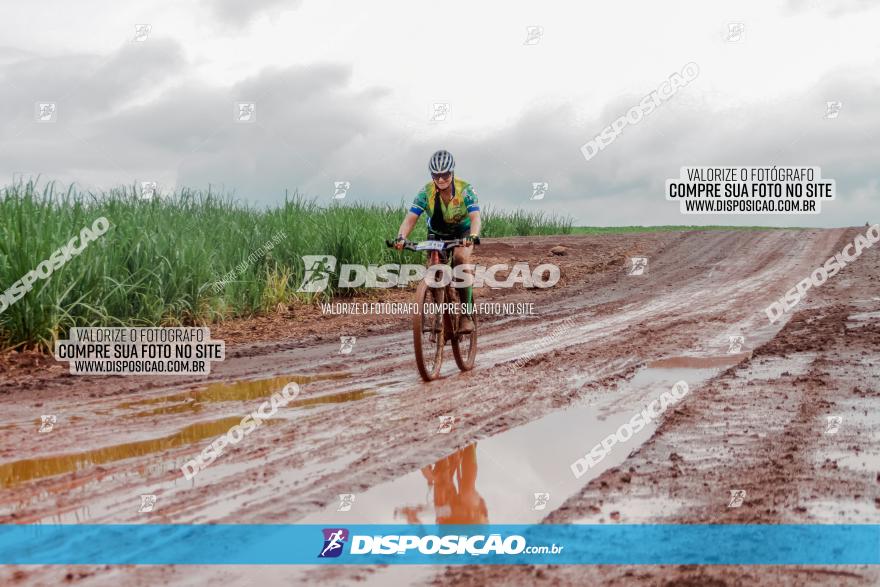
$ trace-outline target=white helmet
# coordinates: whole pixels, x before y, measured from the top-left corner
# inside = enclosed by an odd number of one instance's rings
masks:
[[[430,173],[435,174],[450,172],[454,172],[455,162],[452,154],[445,150],[437,150],[431,157],[429,163],[429,169]]]

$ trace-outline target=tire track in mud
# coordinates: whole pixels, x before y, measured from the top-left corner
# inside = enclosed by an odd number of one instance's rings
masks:
[[[596,328],[584,327],[595,332],[580,332],[573,329],[554,339],[541,364],[508,372],[492,371],[481,362],[481,370],[451,378],[441,393],[425,404],[422,397],[411,395],[411,388],[402,387],[399,391],[375,399],[372,406],[347,406],[345,411],[357,411],[370,420],[361,431],[350,434],[342,431],[313,447],[311,453],[321,455],[338,453],[337,444],[359,448],[360,458],[348,466],[349,474],[360,468],[364,477],[385,480],[414,469],[474,440],[524,423],[572,401],[579,391],[552,377],[571,374],[571,364],[601,341],[603,347],[595,362],[578,365],[593,370],[609,358],[635,356],[645,360],[669,354],[679,354],[690,346],[694,335],[691,316],[699,317],[704,309],[685,297],[673,292],[640,305],[637,301],[629,304],[637,307],[601,320]],[[361,490],[375,482],[357,483],[334,474],[317,477],[301,489],[304,498],[319,503],[353,486]],[[518,333],[516,328],[500,325],[483,334],[481,356],[492,358],[493,351]],[[724,303],[735,307],[741,282],[737,279],[725,288],[719,287],[702,302],[717,312],[725,310]],[[435,433],[439,416],[456,416],[455,430],[440,438]],[[670,284],[694,268],[674,263],[668,280]],[[644,353],[644,325],[648,320],[653,355]],[[247,510],[247,515],[258,515],[265,505]],[[430,454],[425,446],[411,447],[413,442],[434,445]],[[305,463],[281,461],[280,466],[301,466]],[[502,352],[502,356],[519,356],[519,350]],[[403,369],[412,368],[406,358],[401,362]],[[369,377],[361,376],[359,381],[370,386]],[[554,387],[554,394],[539,393],[549,387]],[[687,345],[681,344],[681,335],[688,335]],[[775,276],[763,274],[765,281],[772,281]],[[431,384],[418,387],[436,389],[439,385]],[[403,334],[399,344],[407,343]],[[566,316],[553,318],[558,322]]]
[[[623,464],[605,472],[545,518],[548,524],[580,523],[873,524],[880,523],[880,441],[875,405],[880,393],[875,377],[880,364],[880,297],[875,295],[880,277],[880,250],[867,250],[858,261],[799,304],[783,329],[772,339],[758,347],[749,359],[711,379],[700,393],[689,398],[666,419],[656,433]],[[852,565],[827,566],[645,566],[451,568],[435,578],[434,584],[478,585],[499,581],[512,585],[568,585],[591,584],[616,585],[877,585],[880,575],[876,567]],[[731,491],[744,491],[742,504],[730,507]],[[839,251],[857,232],[850,230],[833,247]]]
[[[221,367],[224,377],[328,372],[346,367],[347,377],[304,384],[303,398],[368,389],[377,393],[357,400],[292,411],[279,424],[263,430],[257,442],[242,443],[189,484],[179,480],[179,472],[137,473],[146,463],[155,464],[156,454],[109,463],[93,470],[40,479],[15,486],[0,506],[13,507],[17,522],[51,518],[60,511],[81,512],[82,518],[95,522],[147,521],[130,506],[139,493],[155,491],[161,506],[148,521],[174,523],[214,521],[293,522],[333,502],[339,493],[356,493],[411,472],[473,442],[535,420],[593,394],[610,394],[650,360],[687,354],[716,355],[725,351],[730,328],[751,331],[749,348],[772,337],[781,325],[769,328],[763,308],[830,255],[843,230],[685,232],[641,244],[636,237],[629,253],[650,257],[647,276],[627,276],[621,263],[590,259],[605,271],[584,274],[543,298],[539,318],[499,319],[482,324],[477,370],[459,375],[449,355],[443,365],[448,378],[427,385],[419,382],[410,358],[410,337],[404,330],[360,339],[355,363],[339,361],[334,343],[275,350],[269,345],[252,345]],[[531,247],[514,238],[520,256],[531,260],[546,256],[547,242],[565,241],[578,259],[577,245],[599,246],[603,237],[533,238]],[[172,429],[198,421],[199,414],[169,414],[146,424],[132,423],[131,435],[154,436],[157,424]],[[566,319],[578,325],[551,336],[538,355],[516,370],[509,366]],[[116,409],[118,400],[104,394],[89,401],[89,410]],[[161,453],[165,461],[187,456],[202,448],[203,443]],[[449,434],[436,434],[439,416],[455,414],[457,423]],[[84,445],[112,441],[112,426],[102,424],[106,434],[81,436]],[[226,416],[245,415],[252,402],[221,409]],[[133,399],[157,398],[169,392],[159,389],[134,394]],[[131,389],[131,381],[107,380],[106,385]],[[23,444],[40,452],[30,438]]]

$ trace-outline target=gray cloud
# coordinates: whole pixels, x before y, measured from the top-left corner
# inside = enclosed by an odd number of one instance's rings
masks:
[[[245,2],[234,0],[205,0],[205,4],[213,15],[223,24],[235,28],[244,28],[258,16],[262,13],[272,13],[282,10],[292,10],[298,8],[303,0],[252,0]]]
[[[0,106],[7,115],[0,122],[0,177],[8,180],[14,172],[41,173],[44,177],[106,187],[138,180],[158,180],[165,188],[177,185],[193,187],[223,186],[250,203],[267,204],[281,200],[286,187],[329,202],[335,180],[351,181],[350,200],[396,202],[410,199],[427,179],[426,160],[432,151],[443,146],[456,154],[459,174],[474,183],[485,204],[573,214],[583,225],[685,223],[836,225],[861,224],[877,210],[878,185],[875,164],[880,159],[879,118],[872,101],[879,88],[859,71],[838,71],[803,93],[721,110],[701,101],[698,79],[587,162],[579,147],[641,99],[641,95],[622,96],[608,104],[593,120],[581,121],[571,104],[542,105],[523,114],[514,124],[486,135],[456,133],[451,125],[442,139],[427,139],[447,127],[424,120],[384,120],[377,112],[388,89],[355,90],[350,68],[332,64],[256,71],[251,77],[228,87],[209,87],[186,78],[191,69],[173,41],[152,41],[126,46],[108,58],[85,55],[49,58],[0,51],[0,79],[10,90],[0,95]],[[681,165],[821,165],[826,176],[838,179],[839,201],[826,203],[820,217],[681,216],[676,204],[663,200],[664,179],[676,176]],[[58,123],[40,124],[33,121],[33,102],[48,99],[58,100]],[[256,123],[235,123],[234,102],[255,102]],[[543,201],[530,201],[531,183],[547,180],[551,190]],[[823,119],[826,100],[840,100],[844,107],[836,120]]]
[[[387,166],[401,172],[384,180],[393,192],[408,195],[407,186],[422,183],[426,156],[437,147],[449,148],[457,155],[459,174],[474,182],[484,199],[502,206],[575,214],[583,224],[781,224],[812,226],[860,224],[872,217],[876,222],[878,187],[875,162],[880,159],[880,144],[870,138],[880,132],[880,117],[871,103],[880,88],[856,70],[834,74],[802,93],[720,110],[700,101],[698,79],[690,93],[687,88],[636,125],[627,128],[613,143],[588,162],[581,154],[580,146],[641,100],[641,95],[622,97],[609,104],[595,119],[580,124],[572,105],[542,106],[523,115],[514,125],[485,137],[450,134],[446,140],[434,143],[413,140],[400,158]],[[676,204],[663,200],[664,180],[677,176],[682,165],[772,165],[821,166],[825,177],[837,179],[838,200],[824,204],[821,215],[777,217],[757,216],[682,216]],[[372,186],[374,195],[383,181],[379,174],[353,175],[352,184]],[[541,201],[529,201],[533,182],[548,181],[551,192]],[[837,119],[824,119],[827,100],[840,100],[844,105]]]
[[[24,53],[4,53],[8,60],[0,70],[0,76],[9,86],[0,99],[18,115],[31,113],[32,102],[36,100],[50,100],[64,103],[66,115],[97,117],[109,115],[126,100],[137,98],[139,94],[150,89],[158,79],[166,80],[181,72],[185,63],[179,46],[171,41],[160,39],[147,44],[124,44],[120,50],[108,57],[89,55],[75,55],[47,58]]]

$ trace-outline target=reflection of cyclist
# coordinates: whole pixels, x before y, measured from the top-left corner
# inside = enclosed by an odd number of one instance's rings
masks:
[[[422,472],[428,481],[429,485],[433,487],[436,524],[477,524],[488,523],[488,514],[485,501],[476,490],[477,465],[476,460],[476,444],[472,444],[438,461],[432,466],[423,467]]]
[[[419,217],[423,212],[427,212],[428,239],[448,240],[464,238],[466,242],[464,247],[457,247],[454,251],[454,261],[456,265],[471,263],[472,242],[479,234],[481,226],[480,211],[476,194],[470,184],[464,180],[454,176],[455,160],[448,151],[441,150],[434,153],[429,162],[429,168],[432,178],[418,194],[401,224],[395,245],[398,250],[402,250],[404,241],[414,227]],[[459,326],[459,333],[466,334],[473,331],[473,322],[468,315],[464,315]],[[465,303],[472,304],[472,287],[467,287],[466,292]],[[472,276],[473,270],[467,270]]]

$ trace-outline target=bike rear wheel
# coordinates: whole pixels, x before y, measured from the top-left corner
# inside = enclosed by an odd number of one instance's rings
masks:
[[[473,330],[468,334],[458,335],[455,331],[450,335],[453,354],[456,363],[460,370],[467,371],[474,368],[477,351],[477,326],[476,313],[472,312],[470,317],[473,322]],[[452,293],[455,298],[455,302],[459,304],[463,303],[458,291]],[[460,315],[454,317],[455,325],[461,319]]]
[[[443,314],[440,309],[444,296],[444,289],[430,287],[426,281],[421,281],[416,290],[416,310],[413,316],[413,338],[416,362],[418,370],[423,380],[430,381],[437,379],[440,373],[445,336],[443,324]]]

